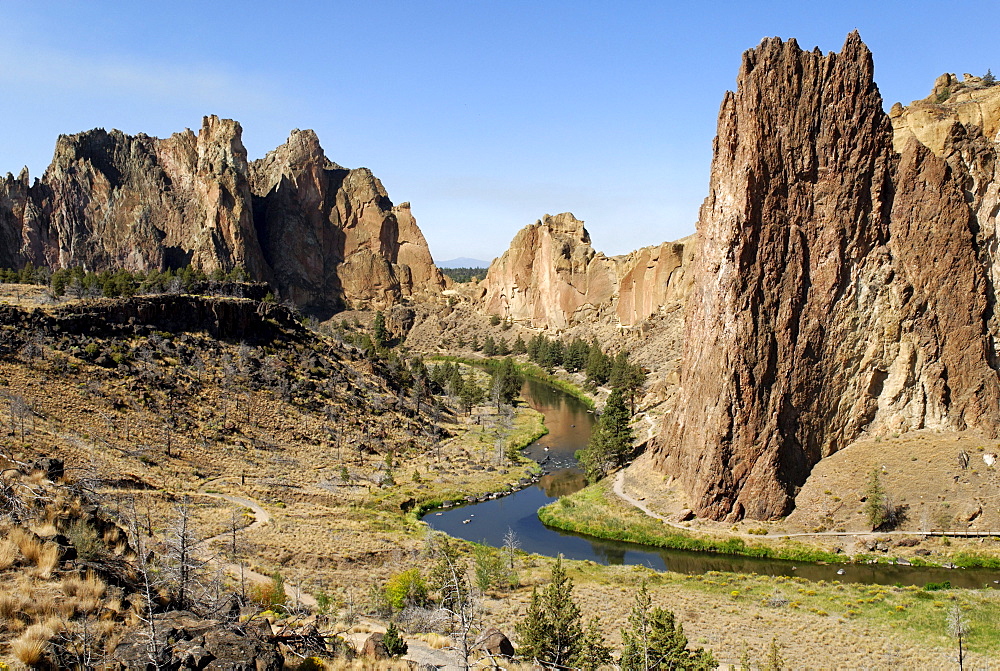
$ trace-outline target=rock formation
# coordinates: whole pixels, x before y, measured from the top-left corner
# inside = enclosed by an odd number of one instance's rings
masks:
[[[910,116],[910,131],[894,131],[874,82],[871,53],[853,32],[839,54],[800,50],[794,40],[769,39],[744,54],[736,91],[726,94],[721,107],[709,189],[698,223],[698,255],[687,272],[690,283],[678,401],[652,448],[656,465],[681,481],[697,514],[714,518],[774,518],[787,513],[813,464],[866,433],[924,428],[979,429],[992,436],[1000,433],[1000,386],[995,349],[996,213],[996,144],[956,112],[943,135],[918,129]],[[926,137],[944,137],[940,146],[923,146]]]
[[[249,166],[255,205],[255,219],[267,261],[274,270],[276,285],[299,305],[320,307],[331,296],[343,296],[348,303],[383,308],[405,297],[428,297],[442,291],[445,281],[433,262],[426,242],[406,202],[394,208],[381,184],[367,168],[348,170],[328,161],[314,132],[294,130],[286,143]]]
[[[568,212],[553,216],[548,215],[518,232],[507,251],[492,263],[482,283],[482,309],[489,313],[525,322],[535,327],[563,329],[573,324],[598,319],[609,319],[626,326],[636,325],[673,301],[683,301],[686,285],[682,282],[684,265],[690,258],[693,249],[686,240],[643,248],[624,256],[608,257],[594,250],[584,224]]]
[[[257,280],[272,282],[283,298],[289,298],[309,311],[326,314],[344,305],[385,307],[406,297],[437,294],[445,286],[407,204],[394,208],[381,184],[367,169],[347,170],[328,161],[312,131],[294,131],[286,144],[256,162],[248,163],[238,122],[206,116],[197,136],[189,130],[164,139],[100,129],[58,138],[54,160],[41,179],[30,185],[27,172],[0,180],[0,266],[18,268],[28,263],[56,268],[78,265],[88,268],[164,269],[192,265],[207,272],[243,267]]]

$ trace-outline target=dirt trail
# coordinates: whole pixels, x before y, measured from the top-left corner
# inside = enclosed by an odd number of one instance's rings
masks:
[[[1000,532],[988,531],[979,532],[935,531],[885,531],[881,532],[835,531],[825,531],[823,532],[806,532],[775,534],[768,534],[768,538],[824,537],[903,536],[913,536],[917,535],[934,536],[967,537],[1000,536]],[[657,513],[648,508],[644,503],[628,494],[624,488],[624,479],[625,473],[623,469],[616,476],[611,490],[624,502],[640,510],[648,516],[661,521],[666,525],[687,532],[692,532],[692,529],[680,523],[672,522],[665,516]],[[762,536],[746,533],[726,531],[724,535],[760,540]]]

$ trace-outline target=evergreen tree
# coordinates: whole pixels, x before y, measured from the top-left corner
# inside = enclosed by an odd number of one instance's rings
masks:
[[[520,644],[520,654],[522,658],[556,666],[569,666],[579,658],[583,637],[580,611],[572,596],[573,581],[565,575],[560,556],[553,567],[550,582],[540,594],[535,588],[526,617],[514,627]]]
[[[479,341],[477,334],[474,334],[471,341],[471,348],[475,351],[479,351],[483,348]]]
[[[501,337],[497,339],[496,348],[496,354],[504,357],[508,356],[512,353],[510,347],[505,338]]]
[[[488,357],[495,356],[497,352],[497,348],[496,343],[492,335],[487,335],[484,341],[482,350],[484,355]]]
[[[540,351],[545,345],[545,336],[538,334],[528,341],[526,348],[526,352],[529,359],[534,362],[538,362],[540,357]]]
[[[593,430],[587,448],[578,452],[577,457],[583,466],[588,479],[593,482],[606,476],[613,470],[625,464],[632,452],[633,435],[630,423],[630,413],[619,388],[614,388],[609,396],[603,412]]]
[[[565,369],[569,372],[578,372],[586,367],[589,354],[589,345],[582,339],[578,337],[573,340],[567,348],[564,358],[563,364]]]
[[[376,347],[380,349],[384,348],[388,344],[389,336],[386,327],[384,315],[381,311],[376,311],[374,318],[372,339]]]
[[[645,381],[645,374],[640,366],[629,363],[627,351],[622,350],[614,357],[609,378],[609,384],[613,387],[619,387],[628,398],[631,410],[634,414],[634,404],[635,394]]]
[[[482,403],[485,398],[485,392],[471,377],[464,380],[459,396],[462,405],[466,412],[471,412],[471,408]]]
[[[527,611],[523,619],[515,625],[515,630],[518,640],[518,653],[521,658],[528,661],[544,659],[548,651],[548,639],[549,635],[548,624],[543,605],[542,595],[538,590],[537,586],[534,586]]]
[[[521,335],[518,335],[513,345],[512,351],[514,355],[527,354],[527,345]]]
[[[604,353],[595,337],[590,346],[586,367],[586,372],[588,379],[598,386],[606,384],[609,378],[611,370],[611,361]]]
[[[408,649],[408,644],[404,641],[394,623],[390,622],[383,637],[383,642],[390,657],[400,657],[406,653]]]
[[[599,668],[612,665],[613,661],[610,646],[607,645],[602,629],[600,618],[595,616],[589,622],[581,643],[575,666],[584,671],[597,671]]]
[[[564,356],[564,348],[562,342],[558,340],[550,340],[547,345],[542,362],[546,369],[551,372],[553,369],[562,365]]]
[[[623,647],[620,662],[621,671],[649,671],[653,669],[680,669],[698,671],[717,668],[711,652],[700,648],[693,651],[687,650],[687,640],[681,624],[677,622],[673,613],[660,607],[652,607],[652,601],[644,581],[636,597],[636,601],[628,619],[628,628],[622,630]]]
[[[506,357],[499,362],[493,369],[493,386],[497,391],[497,399],[498,407],[500,403],[509,405],[513,405],[519,395],[523,380],[514,363],[510,357]]]

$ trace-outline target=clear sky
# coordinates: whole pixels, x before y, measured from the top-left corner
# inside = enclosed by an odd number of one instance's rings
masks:
[[[27,166],[35,177],[48,165],[57,135],[99,127],[160,136],[199,125],[203,114],[239,119],[251,160],[284,142],[292,128],[314,128],[331,160],[348,167],[368,166],[383,182],[393,202],[409,201],[437,260],[466,256],[489,260],[503,251],[517,230],[548,213],[571,211],[586,222],[596,248],[612,255],[690,234],[706,191],[716,118],[724,90],[733,88],[742,53],[766,36],[795,37],[803,48],[840,49],[847,33],[856,28],[874,53],[877,79],[887,106],[927,96],[935,77],[943,72],[1000,73],[997,3],[906,1],[693,2],[428,0],[140,2],[0,0],[0,174]]]

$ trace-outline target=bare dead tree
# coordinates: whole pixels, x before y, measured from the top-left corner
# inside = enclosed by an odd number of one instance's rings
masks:
[[[197,534],[190,501],[187,497],[175,508],[175,519],[165,541],[166,551],[164,556],[167,574],[171,577],[177,591],[177,600],[182,608],[191,608],[196,602],[196,592],[204,591],[203,574],[208,561],[204,558],[201,549],[204,539]]]
[[[155,601],[158,590],[156,575],[152,567],[153,553],[149,551],[145,537],[139,532],[138,517],[135,505],[135,499],[132,495],[129,499],[129,512],[124,519],[130,540],[137,554],[135,563],[139,582],[139,591],[142,602],[139,606],[139,618],[143,625],[147,658],[153,668],[157,671],[164,667],[163,659],[164,655],[157,636],[157,625],[155,617]]]

